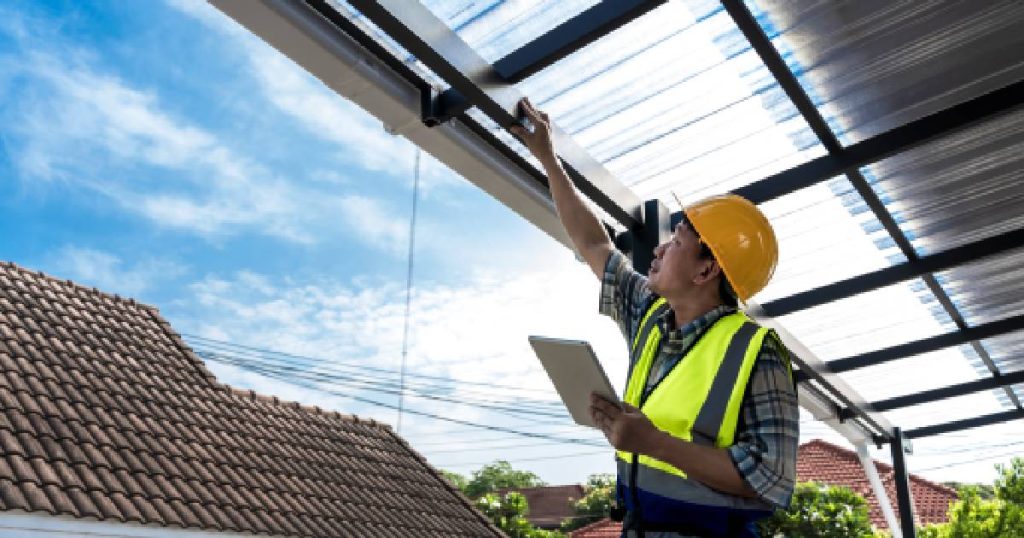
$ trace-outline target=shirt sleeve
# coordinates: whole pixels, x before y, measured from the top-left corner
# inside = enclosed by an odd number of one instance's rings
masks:
[[[618,325],[627,341],[631,342],[646,308],[652,295],[647,285],[648,279],[633,269],[629,261],[621,252],[613,249],[606,262],[601,289],[599,312],[612,318]]]
[[[788,352],[773,333],[768,334],[754,366],[741,407],[741,413],[734,445],[729,448],[729,453],[739,473],[750,487],[765,501],[778,508],[789,507],[796,480],[796,459],[799,440],[799,409],[791,374]]]

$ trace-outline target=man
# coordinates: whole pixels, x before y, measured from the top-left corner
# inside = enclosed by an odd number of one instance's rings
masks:
[[[789,504],[794,485],[799,416],[788,354],[774,333],[759,327],[737,309],[737,297],[745,301],[767,284],[777,263],[777,244],[769,222],[752,203],[733,195],[714,197],[684,208],[685,219],[674,229],[670,241],[658,246],[647,278],[633,270],[626,258],[616,250],[597,216],[589,209],[556,158],[548,116],[524,99],[519,106],[534,129],[512,128],[545,169],[559,217],[582,258],[602,282],[601,312],[615,319],[631,347],[630,371],[623,402],[610,402],[593,394],[591,414],[616,452],[618,468],[617,503],[625,509],[624,536],[654,538],[686,536],[757,536],[754,522]]]

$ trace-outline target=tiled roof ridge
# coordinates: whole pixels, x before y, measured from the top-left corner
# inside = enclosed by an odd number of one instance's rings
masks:
[[[461,501],[466,504],[484,525],[501,535],[505,533],[492,522],[492,521],[476,508],[474,503],[458,488],[453,484],[436,468],[431,464],[417,451],[413,449],[409,443],[392,429],[388,427],[387,432],[399,443],[416,459],[443,484],[443,486],[455,495]]]
[[[601,526],[607,525],[610,520],[611,519],[606,517],[596,521],[574,530],[571,534],[581,534],[595,529]]]
[[[578,489],[584,492],[586,491],[586,487],[581,484],[560,484],[556,485],[547,485],[524,487],[499,488],[503,490],[520,492],[527,491],[537,491],[563,489]]]
[[[268,405],[294,409],[311,414],[358,424],[362,424],[388,431],[392,429],[390,425],[367,417],[362,418],[354,414],[347,414],[336,411],[323,409],[319,406],[306,404],[297,401],[283,400],[276,396],[259,393],[251,389],[241,389],[224,383],[216,382],[215,388],[226,391],[230,395]]]
[[[819,438],[815,438],[800,446],[807,447],[813,445],[817,445],[833,452],[837,452],[845,456],[857,459],[859,464],[859,457],[856,452]],[[927,486],[941,491],[947,493],[958,495],[955,489],[932,481],[919,475],[912,473],[908,473],[909,479]],[[872,459],[873,462],[880,472],[887,476],[893,472],[893,468],[890,464]],[[887,480],[884,475],[881,480]]]

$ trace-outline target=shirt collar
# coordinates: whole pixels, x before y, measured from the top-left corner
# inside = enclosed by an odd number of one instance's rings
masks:
[[[674,312],[671,308],[664,312],[658,322],[660,328],[664,334],[668,334],[674,338],[684,338],[692,334],[705,329],[724,316],[734,313],[737,309],[734,307],[723,304],[711,309],[681,328],[677,331],[670,329],[674,324]]]

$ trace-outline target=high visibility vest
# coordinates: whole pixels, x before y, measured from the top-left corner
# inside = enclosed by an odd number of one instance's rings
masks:
[[[657,428],[677,438],[723,449],[733,444],[742,401],[752,369],[768,331],[739,312],[723,316],[704,332],[669,373],[662,378],[648,395],[644,397],[648,377],[662,337],[657,321],[668,308],[666,301],[659,297],[645,313],[632,344],[632,364],[623,401],[640,409]],[[627,509],[626,527],[651,531],[677,531],[687,534],[733,536],[755,536],[747,528],[751,522],[771,514],[772,506],[759,499],[749,499],[721,493],[687,477],[684,472],[668,463],[649,456],[617,451],[618,495]]]

